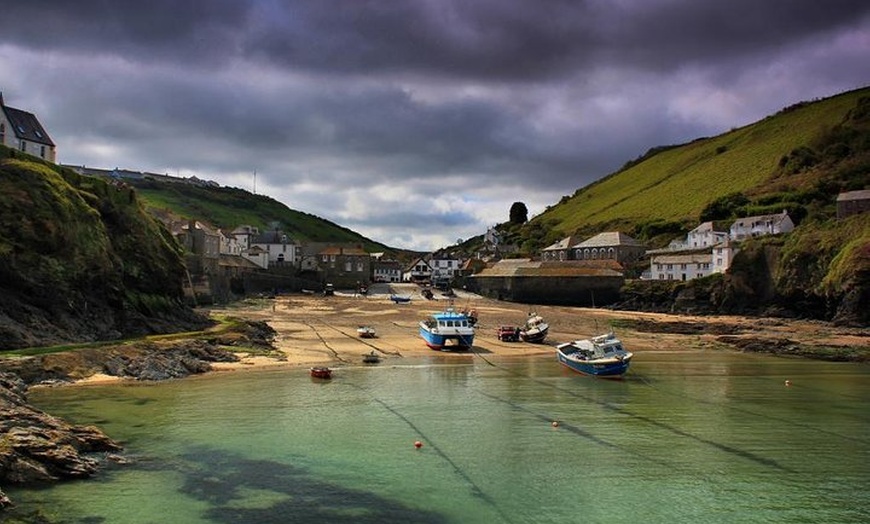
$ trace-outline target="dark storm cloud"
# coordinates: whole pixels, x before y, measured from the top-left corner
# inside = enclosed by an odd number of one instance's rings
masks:
[[[525,201],[534,214],[655,146],[684,142],[749,123],[794,103],[866,85],[870,79],[870,2],[840,0],[704,1],[688,0],[367,0],[51,1],[8,2],[0,13],[0,87],[8,104],[36,111],[58,145],[60,162],[147,170],[214,179],[227,185],[251,188],[254,170],[260,190],[300,210],[322,216],[384,242],[422,248],[482,233],[485,227],[505,220],[512,201]]]
[[[723,2],[529,0],[436,0],[409,2],[328,0],[243,2],[231,0],[130,2],[39,0],[5,5],[2,26],[9,40],[46,49],[58,47],[181,61],[194,68],[199,60],[209,65],[243,55],[290,67],[334,73],[365,73],[416,72],[462,78],[531,79],[563,74],[583,65],[627,61],[637,67],[666,70],[691,62],[738,57],[809,40],[854,23],[870,11],[870,3],[858,0],[784,0],[776,1],[738,0]],[[28,24],[8,23],[18,20],[34,21]]]

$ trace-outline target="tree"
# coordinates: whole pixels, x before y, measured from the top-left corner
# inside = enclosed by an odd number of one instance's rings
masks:
[[[510,209],[510,224],[522,224],[528,221],[528,210],[526,206],[523,202],[514,202]]]

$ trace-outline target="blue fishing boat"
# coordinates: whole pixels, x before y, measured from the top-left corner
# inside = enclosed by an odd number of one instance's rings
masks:
[[[429,348],[436,350],[442,350],[467,349],[472,348],[475,334],[474,324],[477,319],[469,313],[464,311],[460,312],[450,307],[443,311],[435,313],[426,319],[420,322],[420,334]]]
[[[620,341],[613,332],[594,337],[556,345],[556,354],[559,362],[574,371],[588,375],[604,377],[619,378],[627,372],[633,354],[625,349]]]

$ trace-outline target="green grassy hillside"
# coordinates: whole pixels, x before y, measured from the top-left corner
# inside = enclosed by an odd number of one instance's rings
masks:
[[[165,228],[144,211],[134,190],[114,186],[101,179],[87,177],[0,145],[0,310],[0,349],[42,345],[170,331],[206,322],[182,304],[182,282],[185,272],[181,249]]]
[[[240,225],[249,225],[257,227],[262,231],[270,229],[275,225],[286,232],[296,241],[356,243],[362,244],[367,251],[373,252],[390,250],[387,246],[368,239],[349,229],[313,215],[293,210],[268,196],[254,194],[241,189],[225,187],[204,187],[192,185],[151,181],[143,181],[133,183],[141,199],[149,210],[159,215],[169,213],[180,218],[200,220],[216,228],[231,230]]]
[[[535,218],[533,222],[544,224],[554,233],[547,239],[566,236],[574,232],[592,233],[608,229],[618,229],[641,236],[640,225],[656,222],[680,223],[687,228],[701,221],[705,208],[717,199],[740,192],[760,205],[775,205],[777,199],[768,195],[811,191],[819,188],[819,181],[836,179],[827,196],[832,204],[838,191],[851,185],[860,188],[867,184],[867,120],[851,121],[860,100],[870,98],[870,87],[814,102],[797,104],[759,122],[710,138],[699,139],[684,145],[655,148],[617,172],[580,190]],[[856,172],[853,177],[832,172],[827,166],[838,151],[832,146],[843,138],[836,132],[844,126],[864,134],[863,142],[849,152],[861,157],[851,159],[865,167],[864,174]]]

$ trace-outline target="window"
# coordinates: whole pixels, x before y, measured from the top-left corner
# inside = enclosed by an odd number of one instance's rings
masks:
[[[348,259],[345,263],[345,270],[346,272],[350,272],[352,269],[352,262],[349,260]]]
[[[6,144],[5,143],[5,125],[4,123],[0,123],[0,145]]]
[[[40,154],[41,158],[45,159],[45,146],[41,146],[40,150]]]
[[[357,272],[363,272],[364,270],[364,266],[363,262],[357,262]]]
[[[21,140],[20,143],[20,149],[22,152],[26,152],[26,142],[23,140]]]

